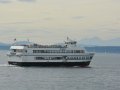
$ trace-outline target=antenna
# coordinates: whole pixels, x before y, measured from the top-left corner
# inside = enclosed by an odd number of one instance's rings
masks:
[[[18,39],[14,38],[14,42],[16,42],[16,40]]]
[[[69,40],[69,37],[67,37],[67,40]]]
[[[68,37],[67,36],[67,41],[74,41]]]

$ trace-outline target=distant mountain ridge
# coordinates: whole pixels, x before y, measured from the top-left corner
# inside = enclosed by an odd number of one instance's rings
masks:
[[[9,46],[10,44],[0,42],[0,46]]]
[[[120,53],[120,46],[94,46],[92,47],[84,47],[88,52],[92,52],[101,53]]]
[[[77,41],[79,45],[86,46],[120,46],[120,38],[116,38],[108,40],[103,40],[97,37],[92,37],[94,38],[88,38],[82,39],[78,41]],[[33,42],[31,42],[27,43],[29,42],[27,41],[19,41],[15,43],[20,44],[28,44]],[[0,42],[0,46],[9,46],[12,45],[8,43],[4,43]]]
[[[10,44],[4,43],[0,43],[0,50],[9,50],[10,46]]]
[[[92,37],[94,38],[89,38],[83,39],[78,42],[80,44],[78,45],[87,46],[120,46],[120,38],[116,38],[108,40],[103,40],[97,37]]]
[[[100,38],[96,37],[93,38],[83,39],[79,41],[78,40],[78,44],[81,48],[81,46],[85,48],[88,52],[92,52],[103,53],[120,53],[120,38],[117,38],[109,40],[101,40]],[[11,45],[11,44],[4,43],[0,43],[0,50],[9,50],[9,49]],[[20,42],[16,42],[16,44],[24,45],[25,44],[30,44],[33,42],[23,41],[18,41]],[[61,45],[63,45],[62,42]]]

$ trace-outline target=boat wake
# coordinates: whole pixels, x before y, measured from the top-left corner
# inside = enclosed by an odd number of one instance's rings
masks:
[[[90,66],[84,67],[76,66],[72,66],[75,68],[92,68]]]
[[[14,65],[4,64],[0,64],[0,67],[16,67]]]

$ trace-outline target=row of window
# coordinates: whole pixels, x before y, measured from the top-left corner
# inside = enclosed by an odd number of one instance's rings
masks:
[[[26,52],[27,54],[27,50],[19,49],[13,49],[10,51],[17,52]]]
[[[33,50],[33,53],[84,53],[84,50]]]
[[[35,60],[65,60],[63,59],[68,60],[89,60],[93,58],[88,56],[87,56],[85,57],[35,57]]]

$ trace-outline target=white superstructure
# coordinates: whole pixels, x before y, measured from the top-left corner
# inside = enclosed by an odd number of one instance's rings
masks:
[[[90,63],[93,57],[94,53],[87,53],[84,49],[77,46],[77,42],[69,39],[67,39],[67,41],[62,45],[40,45],[32,43],[26,44],[22,45],[14,44],[10,47],[10,52],[6,55],[8,55],[10,60],[8,62],[9,64],[23,66],[82,66],[80,67],[88,66]]]

